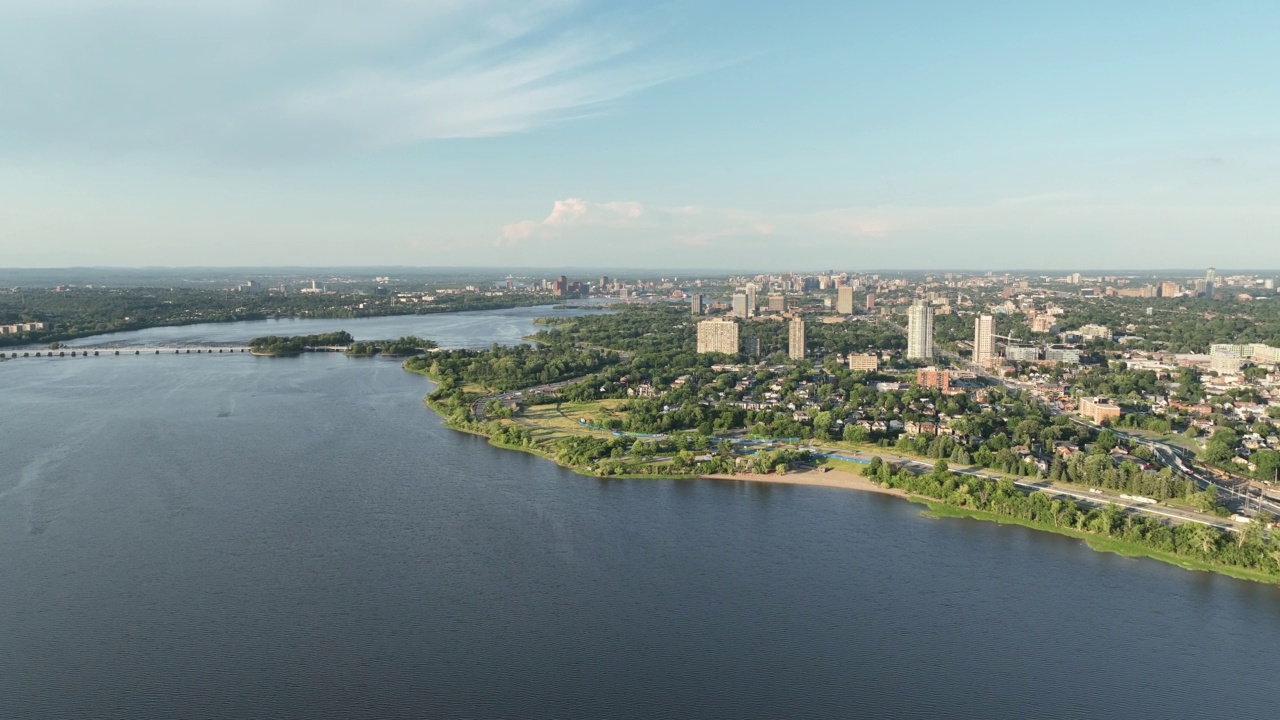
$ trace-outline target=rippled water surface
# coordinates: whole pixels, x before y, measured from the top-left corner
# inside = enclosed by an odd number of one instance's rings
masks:
[[[1091,551],[1071,539],[971,521],[923,519],[914,504],[842,490],[714,482],[596,481],[444,428],[420,403],[427,384],[390,362],[324,355],[278,360],[247,357],[131,356],[0,363],[0,718],[921,718],[1276,717],[1276,648],[1280,646],[1280,590]],[[478,314],[451,328],[453,346],[515,341],[531,327]]]

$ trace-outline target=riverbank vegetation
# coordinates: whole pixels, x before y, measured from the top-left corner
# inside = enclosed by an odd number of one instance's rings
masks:
[[[355,341],[348,344],[347,354],[356,357],[370,357],[376,355],[380,355],[388,357],[406,357],[418,355],[438,347],[435,342],[414,336],[406,336],[395,340],[371,341]]]
[[[298,355],[310,348],[340,346],[344,347],[352,343],[352,338],[350,334],[344,331],[300,336],[264,336],[251,339],[248,344],[251,352],[261,355],[284,356]]]
[[[1009,480],[993,480],[950,472],[945,461],[939,461],[933,472],[917,474],[907,469],[898,469],[876,457],[865,469],[864,474],[880,484],[953,508],[1007,518],[1041,529],[1060,530],[1105,541],[1120,542],[1158,558],[1186,566],[1215,570],[1251,579],[1280,583],[1280,539],[1266,529],[1271,518],[1259,515],[1233,534],[1201,523],[1169,524],[1156,519],[1126,512],[1118,506],[1084,507],[1072,500],[1042,492],[1023,493]]]
[[[552,296],[526,292],[507,292],[496,295],[479,292],[456,292],[438,296],[430,302],[400,302],[394,295],[349,291],[332,293],[236,292],[223,289],[171,287],[101,288],[77,287],[68,289],[23,288],[0,293],[0,324],[22,322],[46,322],[46,330],[0,335],[0,346],[61,341],[106,333],[138,330],[153,327],[258,320],[279,317],[302,318],[352,318],[501,309],[552,303]]]
[[[440,388],[450,390],[476,385],[495,391],[506,391],[561,381],[594,373],[619,362],[618,354],[606,350],[577,348],[567,345],[545,348],[521,345],[507,347],[495,345],[487,350],[445,350],[409,360],[405,365],[408,370],[424,373],[440,384]]]

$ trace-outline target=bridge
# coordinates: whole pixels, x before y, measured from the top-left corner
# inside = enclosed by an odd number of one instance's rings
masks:
[[[26,358],[61,358],[84,357],[157,355],[229,355],[250,353],[250,347],[238,345],[214,346],[195,346],[141,347],[137,346],[119,347],[61,347],[53,349],[14,351],[0,351],[0,355],[9,359]]]

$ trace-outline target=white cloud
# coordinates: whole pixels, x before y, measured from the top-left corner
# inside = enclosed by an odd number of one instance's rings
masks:
[[[841,208],[805,213],[765,213],[737,208],[698,206],[663,207],[630,202],[599,203],[577,198],[556,201],[546,219],[515,222],[502,227],[495,245],[506,247],[512,258],[562,257],[603,264],[620,257],[646,257],[645,265],[657,267],[797,267],[838,266],[891,268],[912,267],[1136,267],[1151,259],[1130,242],[1136,236],[1159,236],[1172,248],[1193,249],[1212,239],[1224,246],[1249,247],[1247,238],[1221,239],[1224,209],[1171,202],[1167,204],[1125,204],[1089,199],[1084,194],[1063,192],[969,206],[886,206]],[[1233,209],[1255,219],[1253,234],[1280,233],[1280,209],[1266,205]],[[1163,262],[1175,262],[1171,253]]]
[[[500,246],[511,245],[531,239],[550,239],[566,228],[577,227],[621,229],[631,227],[642,227],[642,222],[647,222],[645,206],[637,202],[609,202],[601,203],[589,202],[579,198],[569,198],[555,201],[549,215],[541,221],[526,220],[503,226],[496,244]]]
[[[781,236],[794,237],[803,235],[852,238],[875,238],[885,236],[891,227],[902,223],[892,210],[874,209],[863,210],[851,209],[809,214],[766,214],[742,209],[699,206],[653,207],[634,201],[590,202],[579,197],[555,201],[548,216],[542,220],[524,220],[501,227],[497,245],[509,245],[529,240],[552,240],[579,232],[610,230],[642,234],[657,241],[668,240],[679,245],[706,246],[719,240]]]
[[[451,138],[482,137],[522,132],[598,112],[621,98],[688,73],[692,66],[656,58],[646,51],[642,30],[604,25],[599,12],[589,17],[577,0],[532,0],[514,3],[497,0],[366,0],[357,4],[338,0],[198,0],[180,4],[146,0],[53,0],[0,3],[0,128],[8,153],[66,150],[114,155],[198,152],[259,157],[266,155],[306,156]]]

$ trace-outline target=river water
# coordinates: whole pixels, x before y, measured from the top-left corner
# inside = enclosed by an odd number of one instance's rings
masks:
[[[420,401],[428,384],[389,361],[316,354],[290,359],[184,355],[15,360],[0,364],[0,718],[1067,718],[1276,717],[1280,589],[1092,551],[1077,541],[1015,527],[919,516],[919,506],[883,496],[830,489],[708,481],[599,481],[442,427]],[[362,338],[416,333],[455,346],[517,341],[541,311],[527,310],[313,325],[297,332],[345,328]],[[268,326],[265,322],[222,335],[195,328],[154,331],[136,341],[241,340]]]

